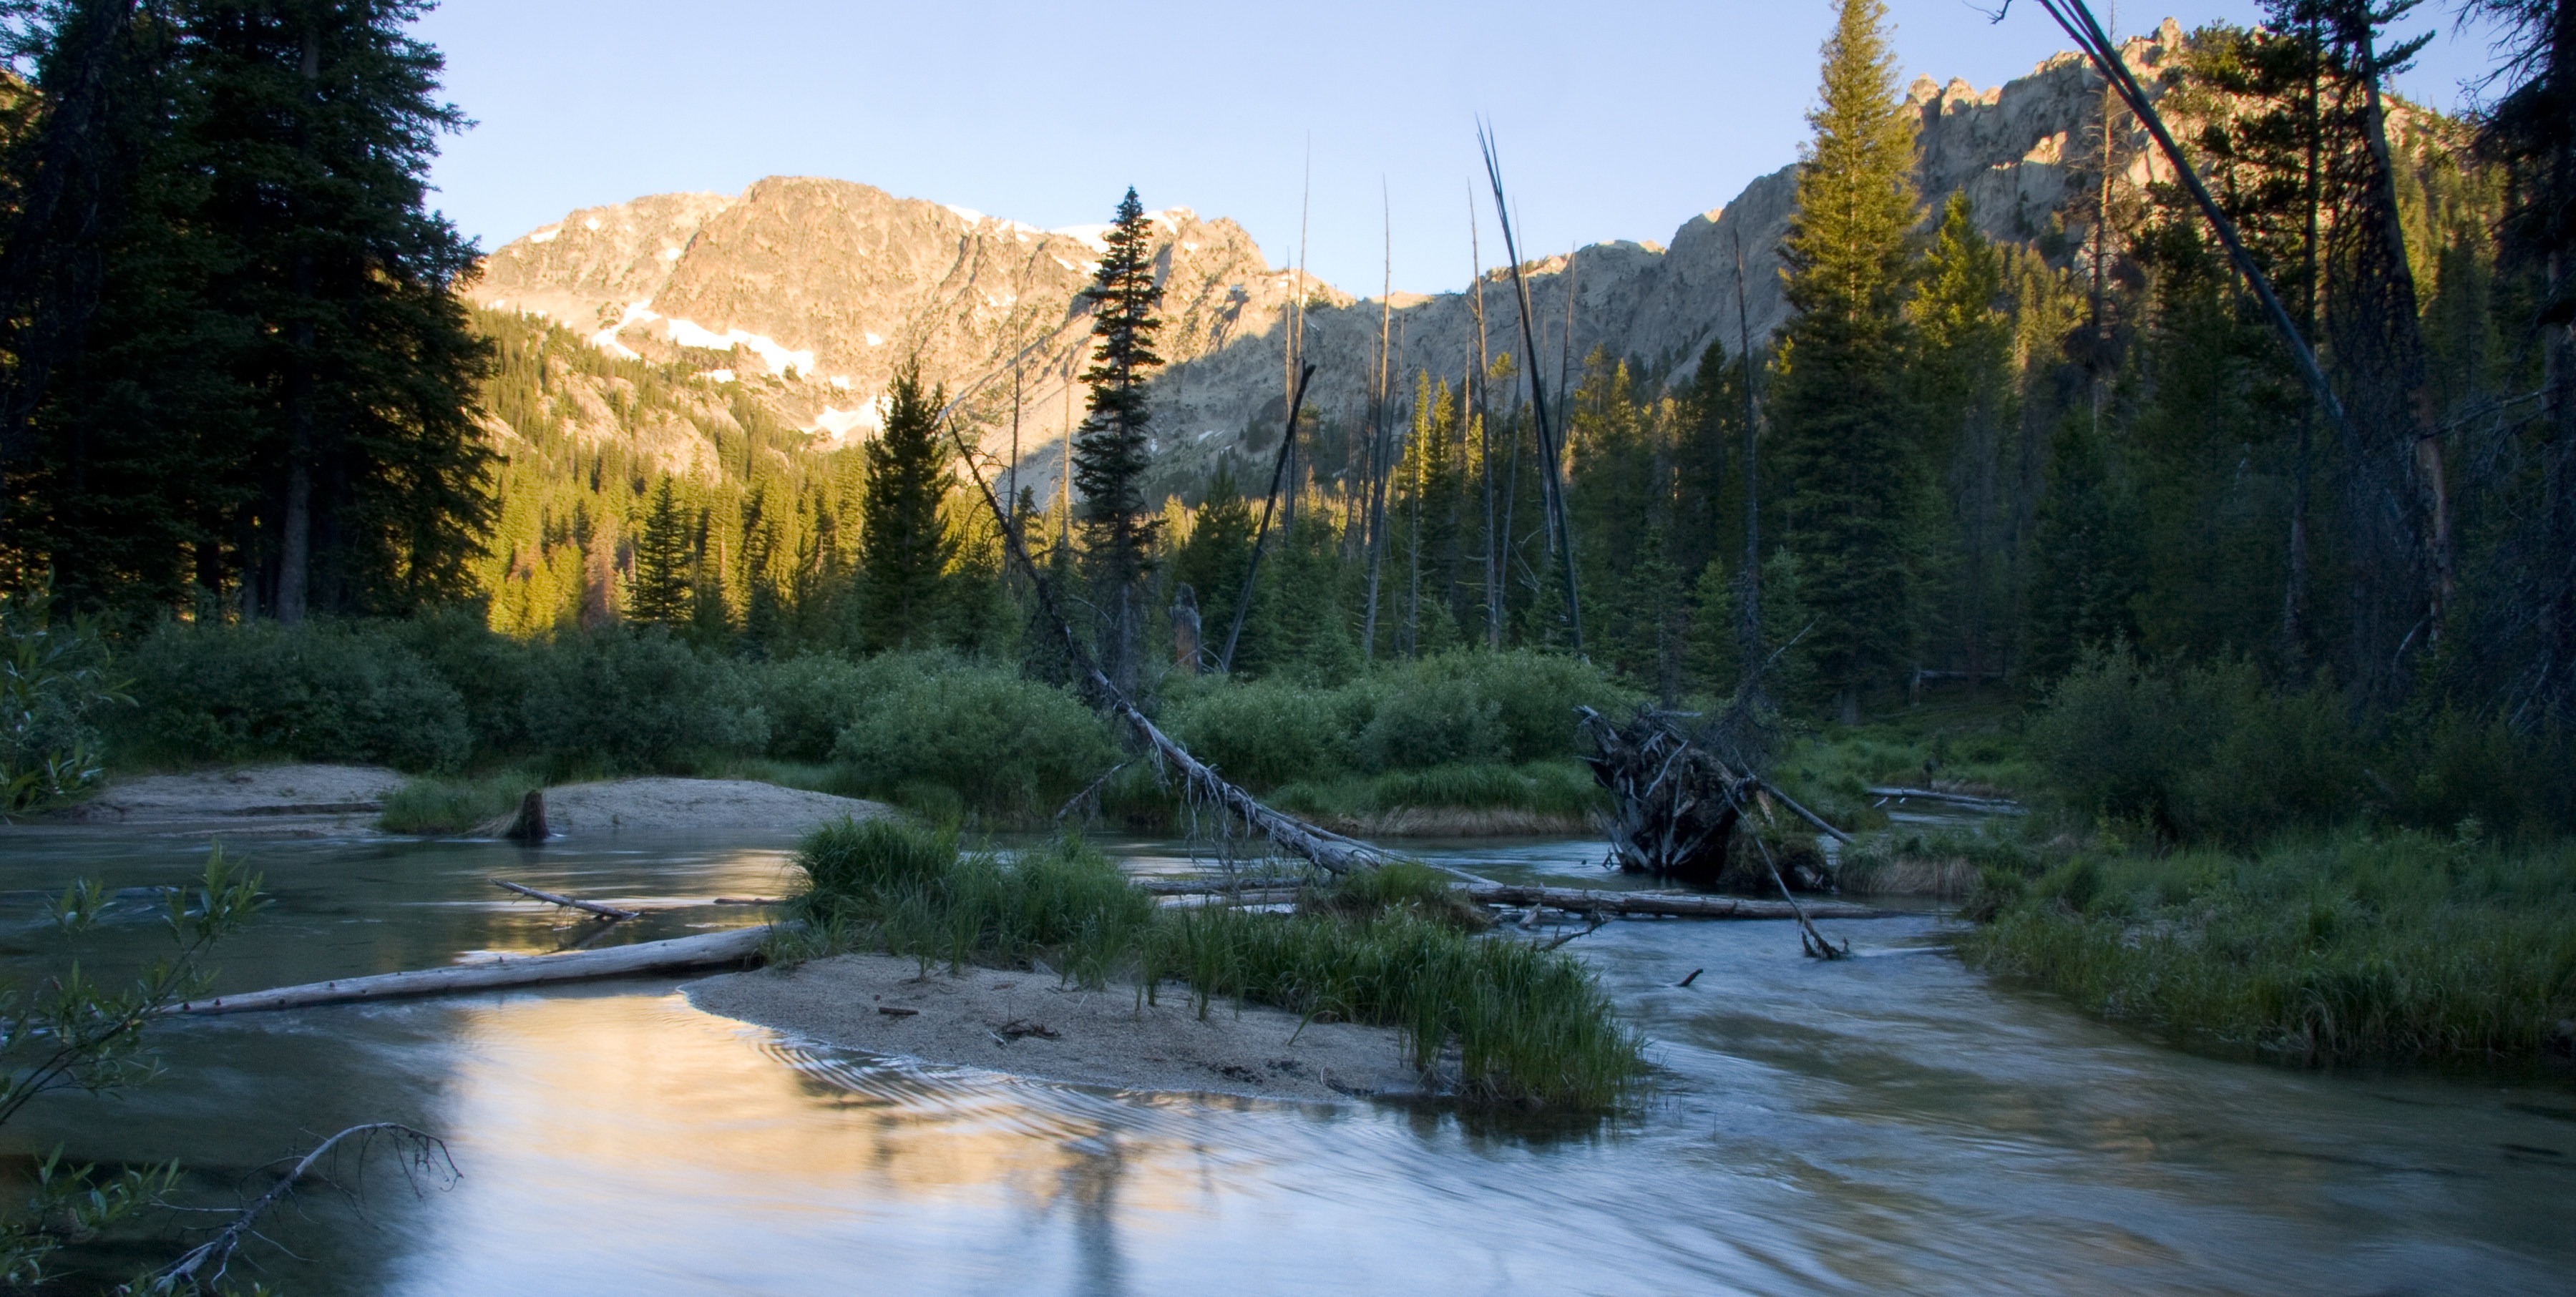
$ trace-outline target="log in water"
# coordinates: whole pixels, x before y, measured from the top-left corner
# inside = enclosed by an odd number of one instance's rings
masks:
[[[764,926],[660,941],[642,942],[605,950],[526,956],[506,956],[474,963],[312,983],[185,1002],[172,1011],[187,1014],[213,1014],[281,1009],[678,971],[739,964],[757,957],[770,929]]]

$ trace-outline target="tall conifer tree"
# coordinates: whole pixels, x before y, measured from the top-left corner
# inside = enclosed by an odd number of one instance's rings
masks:
[[[1825,44],[1820,104],[1808,115],[1816,134],[1798,178],[1798,209],[1782,254],[1788,267],[1787,296],[1796,313],[1786,330],[1786,359],[1776,392],[1782,464],[1791,488],[1789,545],[1799,555],[1806,605],[1816,624],[1806,645],[1822,686],[1836,695],[1845,719],[1856,719],[1859,689],[1894,674],[1912,651],[1912,577],[1907,520],[1920,473],[1902,386],[1907,233],[1916,221],[1910,124],[1897,85],[1881,0],[1839,0],[1834,33]]]
[[[466,592],[465,565],[489,519],[487,452],[467,415],[490,348],[471,333],[453,286],[477,264],[474,246],[426,205],[428,169],[438,135],[463,125],[462,113],[435,98],[443,59],[408,33],[422,6],[405,0],[197,0],[187,21],[200,102],[188,129],[211,188],[198,219],[232,245],[232,270],[207,286],[219,309],[251,327],[240,376],[254,392],[257,434],[245,457],[243,487],[255,500],[239,528],[255,610],[292,621],[310,611],[393,611]]]
[[[634,553],[634,573],[627,605],[628,619],[677,630],[690,623],[694,595],[691,570],[693,556],[691,514],[678,499],[673,478],[664,475],[658,483]]]
[[[1103,620],[1099,644],[1104,666],[1120,688],[1133,687],[1141,625],[1141,589],[1158,523],[1142,497],[1142,477],[1150,462],[1146,378],[1163,362],[1153,349],[1160,295],[1150,250],[1151,226],[1132,187],[1120,204],[1092,283],[1083,295],[1093,306],[1094,363],[1081,376],[1090,389],[1087,415],[1075,443],[1073,478],[1084,499],[1087,573]]]
[[[864,589],[861,635],[869,648],[919,648],[932,642],[941,580],[955,547],[940,512],[949,481],[947,453],[940,439],[939,412],[945,401],[944,387],[924,393],[917,357],[906,361],[893,376],[882,435],[867,447],[869,473],[864,492],[861,541]]]

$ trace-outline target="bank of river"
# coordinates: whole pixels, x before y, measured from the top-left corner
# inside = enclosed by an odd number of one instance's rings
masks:
[[[236,1193],[275,1155],[358,1120],[402,1120],[448,1137],[462,1178],[413,1191],[379,1165],[361,1218],[325,1192],[278,1226],[303,1263],[269,1252],[260,1276],[299,1293],[801,1293],[851,1285],[905,1292],[1436,1291],[1561,1292],[2561,1291],[2576,1255],[2564,1208],[2576,1181],[2576,1096],[2565,1089],[2407,1075],[2318,1074],[2194,1057],[1984,980],[1939,952],[1945,929],[1932,915],[1849,927],[1862,959],[1803,961],[1787,923],[1619,922],[1575,944],[1655,1045],[1654,1093],[1631,1115],[1564,1126],[1387,1105],[1121,1094],[820,1047],[692,1008],[675,981],[612,984],[173,1023],[166,1081],[116,1100],[50,1099],[4,1132],[13,1151],[64,1143],[79,1158],[185,1158],[203,1195]],[[632,936],[675,936],[756,917],[706,900],[782,889],[789,840],[627,836],[546,846],[368,840],[254,843],[247,852],[278,902],[223,954],[226,989],[433,964],[469,951],[550,949],[583,931],[488,886],[489,875],[657,911]],[[21,975],[48,949],[39,897],[84,872],[131,888],[183,879],[203,848],[167,838],[0,829],[0,943]],[[1435,846],[1495,877],[1601,883],[1594,843]],[[102,964],[151,951],[150,894],[136,891]],[[1139,869],[1184,864],[1169,846],[1127,844]],[[142,1251],[106,1249],[88,1259],[121,1271]]]

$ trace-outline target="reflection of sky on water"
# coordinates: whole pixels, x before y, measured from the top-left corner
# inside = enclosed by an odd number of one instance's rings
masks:
[[[2576,1253],[2563,1210],[2576,1181],[2576,1102],[2562,1086],[2519,1089],[2418,1077],[2306,1073],[2188,1056],[2001,987],[1936,953],[1945,929],[1928,916],[1826,927],[1883,959],[1808,962],[1785,923],[1618,922],[1574,944],[1649,1038],[1659,1077],[1637,1112],[1609,1122],[1485,1119],[1393,1108],[1112,1095],[827,1049],[694,1011],[664,982],[633,982],[181,1022],[165,1029],[170,1079],[115,1100],[50,1100],[4,1131],[16,1151],[65,1144],[76,1158],[185,1157],[197,1201],[238,1201],[270,1158],[359,1120],[404,1120],[449,1138],[463,1179],[416,1195],[378,1167],[360,1213],[323,1191],[276,1224],[303,1263],[269,1252],[259,1277],[308,1293],[1305,1292],[2560,1291]],[[277,901],[224,957],[227,985],[254,985],[436,963],[470,950],[547,948],[587,929],[490,888],[491,875],[620,902],[671,903],[644,936],[756,919],[708,898],[779,891],[785,843],[566,843],[535,854],[498,844],[254,844]],[[193,870],[201,846],[96,837],[0,839],[0,940],[35,953],[34,906],[73,871],[142,890]],[[1426,854],[1490,876],[1618,886],[1591,842],[1414,844]],[[133,922],[95,953],[112,963],[156,948],[150,923]],[[1130,867],[1165,872],[1189,856],[1174,843],[1134,843]]]

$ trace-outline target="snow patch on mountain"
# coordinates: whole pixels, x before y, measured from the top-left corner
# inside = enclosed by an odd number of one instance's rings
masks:
[[[816,354],[811,350],[791,350],[765,336],[737,328],[718,334],[686,319],[674,319],[669,322],[669,335],[674,343],[683,347],[714,350],[746,349],[763,358],[773,375],[783,375],[792,365],[800,374],[812,370]]]

